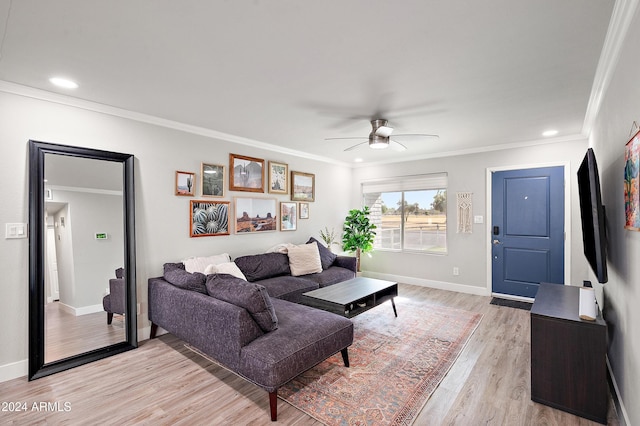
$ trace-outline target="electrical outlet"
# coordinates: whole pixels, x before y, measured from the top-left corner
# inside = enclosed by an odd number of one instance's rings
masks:
[[[453,274],[454,276],[458,276],[459,274],[459,268],[457,267],[453,267]]]

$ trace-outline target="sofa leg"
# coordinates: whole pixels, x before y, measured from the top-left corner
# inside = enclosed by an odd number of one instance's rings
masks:
[[[156,324],[152,323],[151,326],[150,335],[150,339],[152,339],[156,337],[158,327]]]
[[[114,314],[111,312],[107,312],[107,323],[108,325],[112,324],[113,316]]]
[[[274,391],[269,393],[270,410],[271,418],[272,421],[277,421],[277,390]]]
[[[349,367],[348,348],[345,348],[341,350],[341,352],[345,367]]]

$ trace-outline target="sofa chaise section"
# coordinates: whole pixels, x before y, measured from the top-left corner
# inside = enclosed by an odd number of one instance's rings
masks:
[[[353,322],[334,314],[275,298],[270,299],[277,321],[277,328],[271,331],[264,331],[247,309],[200,292],[179,288],[162,278],[150,278],[149,283],[149,318],[152,322],[152,339],[159,326],[201,351],[226,368],[269,392],[271,419],[277,420],[277,389],[295,377],[337,352],[341,352],[346,366],[348,362],[347,348],[353,342]],[[212,274],[207,280],[216,278]]]

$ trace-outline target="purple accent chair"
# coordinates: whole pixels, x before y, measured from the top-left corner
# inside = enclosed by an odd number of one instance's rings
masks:
[[[109,279],[110,294],[103,297],[103,307],[107,314],[107,324],[112,324],[113,316],[115,314],[125,315],[126,301],[125,295],[126,291],[125,287],[124,270],[122,267],[115,270],[116,278]]]

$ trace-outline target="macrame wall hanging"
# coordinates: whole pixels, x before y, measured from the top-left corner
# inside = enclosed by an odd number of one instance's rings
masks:
[[[457,233],[472,233],[472,197],[473,193],[469,192],[457,192]]]

